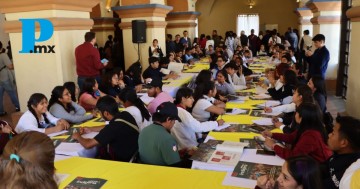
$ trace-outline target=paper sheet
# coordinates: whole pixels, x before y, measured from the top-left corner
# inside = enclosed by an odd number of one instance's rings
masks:
[[[219,131],[226,128],[232,126],[229,124],[224,123],[223,125],[219,126],[213,130]]]
[[[259,95],[254,95],[253,98],[258,99],[266,99],[271,98],[271,96],[266,94],[257,94]]]
[[[231,112],[230,113],[226,113],[226,114],[231,115],[235,115],[245,113],[249,111],[247,110],[240,109],[236,108],[233,108]]]
[[[62,131],[50,134],[48,134],[48,137],[53,137],[69,132],[66,130],[64,130]]]
[[[180,74],[184,66],[184,64],[180,63],[178,63],[170,62],[168,66],[168,68],[169,70],[174,72],[178,74]]]
[[[99,132],[92,132],[84,134],[81,136],[84,138],[90,138],[90,139],[94,138],[98,133],[99,135]]]
[[[257,106],[265,108],[263,107],[272,107],[276,106],[281,105],[280,101],[274,100],[267,100],[265,103],[259,104]]]
[[[72,156],[79,156],[78,152],[85,148],[79,143],[70,143],[62,142],[57,148],[56,146],[55,152],[56,154]]]
[[[253,123],[260,125],[270,125],[268,126],[273,125],[272,118],[260,118],[262,119],[254,120],[253,119]],[[281,122],[283,121],[282,118],[279,118],[280,123]]]

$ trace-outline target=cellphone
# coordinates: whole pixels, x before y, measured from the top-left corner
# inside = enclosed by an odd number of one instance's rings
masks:
[[[261,150],[257,150],[256,153],[256,154],[263,155],[275,156],[276,155],[274,151]]]

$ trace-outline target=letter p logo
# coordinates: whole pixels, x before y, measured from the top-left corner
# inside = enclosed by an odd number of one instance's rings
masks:
[[[49,20],[43,19],[20,19],[18,20],[22,22],[22,50],[18,52],[21,53],[36,53],[35,50],[35,43],[38,42],[42,42],[46,41],[52,37],[53,33],[54,30],[53,25]],[[35,23],[38,22],[40,26],[40,34],[38,39],[35,38]]]

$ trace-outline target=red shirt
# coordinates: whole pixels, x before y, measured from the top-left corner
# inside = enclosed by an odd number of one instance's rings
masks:
[[[297,142],[293,148],[294,149],[287,148],[283,148],[277,145],[274,146],[274,150],[276,154],[282,158],[286,159],[290,157],[301,155],[308,155],[317,161],[321,163],[327,160],[332,154],[332,152],[327,146],[324,142],[320,132],[315,130],[307,130],[302,134]],[[292,144],[296,137],[297,131],[292,132],[294,133],[289,134],[273,133],[272,136],[273,139],[282,141],[289,144]]]
[[[104,65],[101,63],[99,51],[89,42],[84,42],[84,43],[75,48],[76,67],[77,75],[83,77],[95,77],[100,75],[100,70],[104,68]]]

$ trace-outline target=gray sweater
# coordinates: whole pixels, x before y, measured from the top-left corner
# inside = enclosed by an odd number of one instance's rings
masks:
[[[75,111],[73,111],[67,112],[64,108],[64,107],[57,103],[55,103],[50,107],[49,112],[56,117],[59,118],[65,119],[67,121],[71,123],[77,124],[90,119],[93,118],[93,114],[85,115],[86,112],[85,109],[76,103],[72,101],[71,105],[75,108]]]

